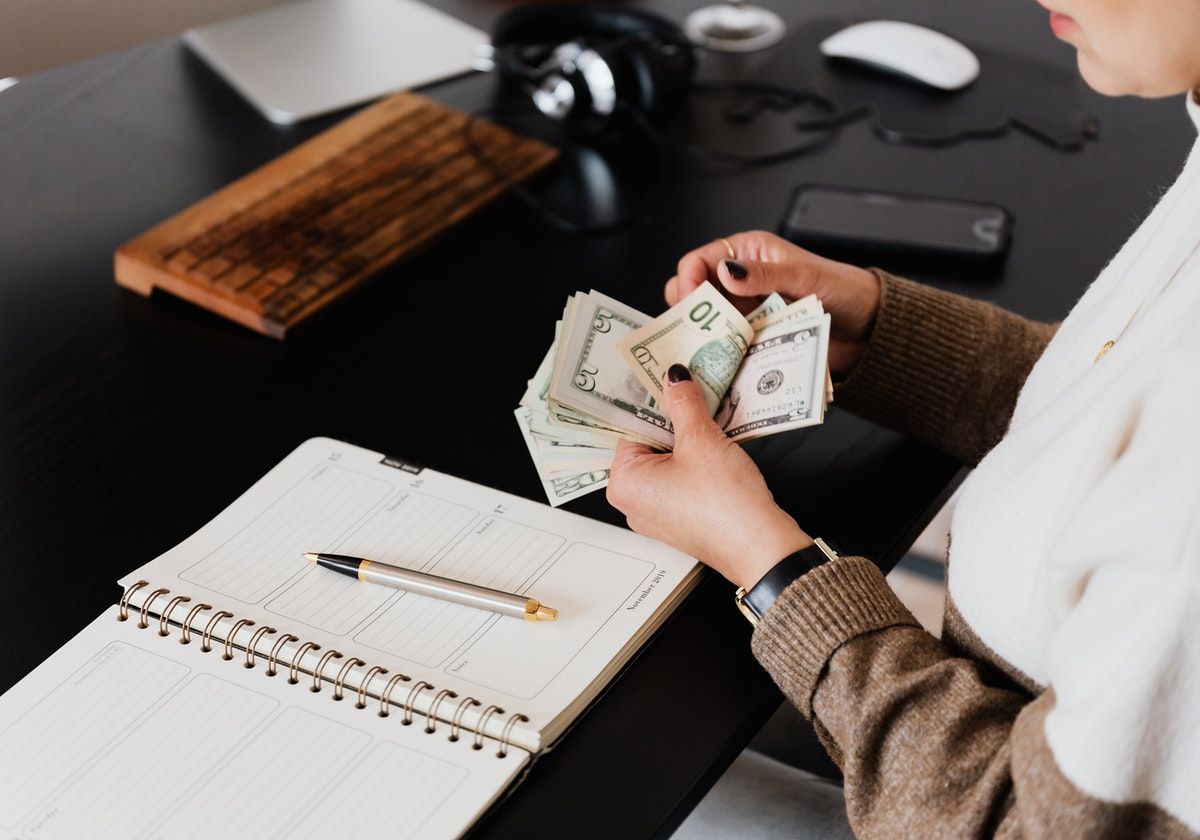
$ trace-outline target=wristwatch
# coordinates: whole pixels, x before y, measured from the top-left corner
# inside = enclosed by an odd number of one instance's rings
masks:
[[[756,625],[782,592],[793,582],[807,572],[829,561],[838,559],[838,554],[823,539],[815,538],[814,544],[789,555],[775,565],[749,590],[739,586],[735,594],[736,606],[752,625]]]

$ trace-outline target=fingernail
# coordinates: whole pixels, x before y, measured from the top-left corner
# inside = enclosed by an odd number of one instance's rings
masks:
[[[736,260],[731,259],[727,259],[723,261],[728,272],[733,279],[742,280],[748,276],[748,271],[743,264]]]
[[[676,363],[671,365],[668,370],[667,375],[668,381],[672,384],[676,384],[682,381],[690,381],[692,378],[689,369],[683,364]]]

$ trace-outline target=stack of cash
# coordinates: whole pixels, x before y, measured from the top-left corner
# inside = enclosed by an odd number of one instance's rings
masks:
[[[606,485],[618,440],[627,439],[664,451],[674,447],[672,426],[661,405],[664,374],[673,363],[686,364],[701,390],[713,419],[731,440],[742,441],[821,423],[833,392],[827,364],[830,319],[814,295],[789,303],[775,293],[745,317],[713,286],[707,282],[663,314],[653,319],[596,291],[569,296],[553,342],[514,412],[551,505],[557,506]]]

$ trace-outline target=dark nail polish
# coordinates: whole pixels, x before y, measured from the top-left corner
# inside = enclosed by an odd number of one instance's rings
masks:
[[[736,260],[730,259],[725,259],[724,264],[732,278],[738,280],[746,279],[748,272],[745,266]]]
[[[668,370],[667,376],[668,380],[672,385],[683,381],[690,381],[692,377],[688,368],[682,364],[677,363],[671,365]]]

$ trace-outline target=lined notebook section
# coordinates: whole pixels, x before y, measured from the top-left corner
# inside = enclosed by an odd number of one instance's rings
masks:
[[[474,510],[412,491],[404,491],[370,516],[361,526],[338,543],[314,545],[311,549],[351,555],[420,570],[426,570],[436,558],[478,516]],[[301,577],[267,605],[268,610],[298,622],[339,635],[350,633],[378,608],[400,596],[396,590],[381,586],[366,586],[355,579],[310,566]]]
[[[189,797],[168,815],[157,833],[164,837],[182,837],[196,832],[196,815],[203,812],[203,833],[211,837],[269,837],[282,835],[308,811],[311,798],[351,770],[351,763],[372,739],[368,734],[298,708],[287,708],[253,736],[249,743],[208,779],[192,787]],[[406,798],[404,790],[395,790],[391,796],[380,800],[381,809],[396,821],[397,798]],[[306,822],[303,831],[308,836],[317,836]]]
[[[519,594],[527,594],[536,576],[566,542],[562,537],[496,517],[487,517],[437,560],[421,569],[430,573]],[[355,636],[355,640],[367,646],[431,667],[438,666],[496,617],[494,613],[409,593],[400,593],[390,606]],[[537,595],[553,605],[551,597],[538,591]]]
[[[182,578],[246,603],[257,603],[307,571],[310,567],[301,555],[325,545],[336,545],[383,501],[395,485],[331,464],[323,464],[315,468],[258,516],[217,549],[181,573]]]
[[[185,684],[184,688],[144,719],[133,733],[114,729],[107,720],[88,712],[87,718],[110,735],[123,735],[84,773],[53,794],[25,824],[25,833],[41,838],[74,838],[94,836],[138,837],[163,815],[170,812],[195,781],[225,765],[231,752],[259,726],[278,705],[277,701],[206,674],[199,674]],[[137,807],[130,807],[129,791],[138,791]]]
[[[445,669],[456,676],[518,698],[531,699],[544,689],[618,611],[643,609],[637,595],[657,585],[652,577],[655,567],[652,562],[575,542],[537,580],[536,590],[571,620],[545,625],[514,621],[497,622]],[[522,656],[513,657],[510,651],[522,651]]]
[[[337,779],[314,804],[313,809],[299,821],[308,835],[315,837],[419,837],[430,819],[468,776],[465,770],[386,742],[376,744],[365,757]],[[338,804],[353,799],[376,803],[378,807],[364,807],[348,810]]]
[[[187,667],[129,645],[113,641],[0,734],[0,822],[2,829],[14,829],[61,779],[73,774],[88,763],[190,673]],[[96,726],[96,720],[106,721],[104,726]]]

